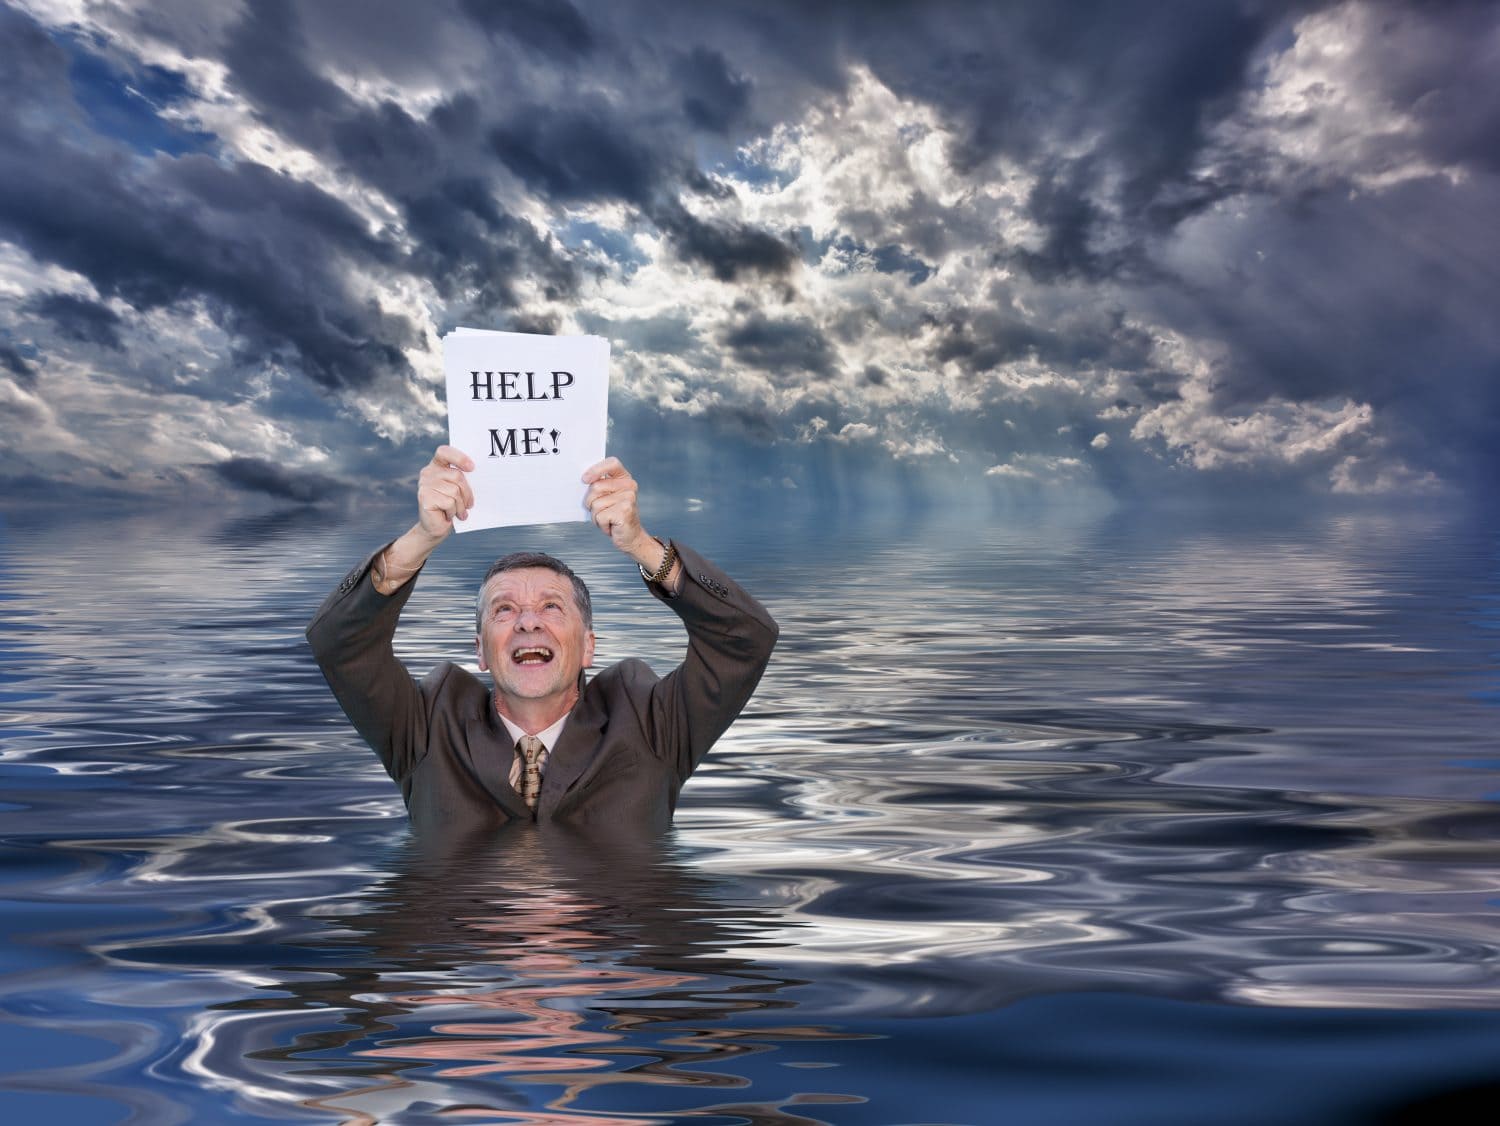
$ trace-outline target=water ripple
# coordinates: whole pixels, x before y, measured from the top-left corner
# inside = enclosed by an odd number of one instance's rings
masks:
[[[1051,1008],[1161,1021],[1136,1033],[1199,1062],[1257,1051],[1273,1027],[1334,1076],[1348,1057],[1414,1087],[1467,1081],[1500,1032],[1494,641],[1500,599],[1489,533],[1342,519],[1283,532],[1192,528],[1145,534],[1112,524],[942,530],[952,549],[939,580],[927,555],[809,531],[796,561],[725,528],[710,529],[783,622],[783,644],[755,702],[690,785],[669,840],[587,839],[528,829],[434,851],[408,840],[398,794],[339,715],[299,639],[305,615],[371,537],[313,523],[294,531],[304,565],[292,574],[261,544],[282,525],[255,519],[198,534],[122,518],[109,528],[110,583],[89,547],[100,530],[40,526],[1,552],[5,838],[0,852],[9,924],[0,1013],[37,1056],[7,1087],[148,1120],[662,1122],[696,1119],[776,1123],[988,1120],[966,1109],[1006,1072],[1000,1031]],[[552,529],[545,546],[588,559],[604,661],[637,651],[661,669],[676,661],[681,639],[630,575],[570,531]],[[464,542],[424,582],[399,642],[415,668],[455,655],[483,546]],[[1399,1054],[1319,1016],[1334,1011],[1376,1013],[1393,1047],[1409,1034],[1444,1050]],[[947,1112],[888,1079],[898,1045],[912,1071],[946,1075]],[[1103,1093],[1114,1081],[1079,1054],[1048,1066]],[[1191,1066],[1165,1050],[1155,1072],[1166,1089],[1191,1087]],[[1270,1096],[1252,1083],[1237,1094],[1247,1108]],[[945,1060],[984,1050],[962,1074]]]

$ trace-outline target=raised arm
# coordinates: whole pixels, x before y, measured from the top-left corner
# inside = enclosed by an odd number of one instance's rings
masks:
[[[672,559],[665,578],[647,585],[680,616],[689,634],[688,652],[682,664],[654,685],[651,702],[652,750],[672,763],[680,779],[685,780],[748,702],[764,671],[778,635],[778,627],[764,607],[711,562],[686,546],[669,545],[644,531],[637,512],[638,484],[613,456],[589,468],[582,479],[590,485],[584,500],[597,526],[649,576],[654,576]]]
[[[453,520],[465,518],[474,499],[464,473],[474,465],[464,452],[443,445],[420,473],[417,493],[419,520],[410,530],[351,570],[318,609],[306,632],[310,646],[341,707],[396,780],[402,783],[426,751],[427,706],[416,684],[395,656],[392,644],[400,613],[413,588],[410,581],[433,551],[453,531]]]
[[[713,563],[686,545],[679,545],[680,588],[673,598],[651,588],[680,617],[689,635],[688,651],[682,663],[654,687],[652,705],[656,750],[672,762],[680,779],[685,780],[748,703],[766,668],[780,630],[766,608]]]
[[[466,475],[476,467],[471,457],[457,448],[443,445],[436,450],[433,458],[422,470],[419,476],[417,497],[419,521],[384,550],[376,560],[371,573],[375,587],[381,594],[390,595],[419,571],[429,556],[454,531],[454,520],[465,520],[475,500]]]
[[[585,495],[585,504],[595,524],[609,536],[615,547],[633,559],[647,575],[655,575],[666,561],[667,545],[643,530],[638,511],[638,484],[616,457],[609,457],[585,470],[582,480],[589,486]],[[675,560],[659,584],[667,591],[674,593],[680,590],[683,572],[681,562]]]

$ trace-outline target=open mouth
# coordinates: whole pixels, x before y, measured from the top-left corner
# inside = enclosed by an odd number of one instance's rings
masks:
[[[513,662],[518,665],[545,665],[553,659],[553,651],[547,647],[533,646],[518,648],[512,651],[511,657]]]

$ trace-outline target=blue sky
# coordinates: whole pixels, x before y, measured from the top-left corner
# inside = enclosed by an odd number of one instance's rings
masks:
[[[301,502],[403,489],[445,430],[438,337],[454,325],[603,334],[613,341],[612,448],[685,497],[749,484],[773,497],[863,484],[1010,496],[1319,495],[1401,500],[1481,494],[1500,461],[1500,11],[1492,4],[1234,2],[678,4],[632,2],[261,0],[255,3],[26,1],[0,7],[0,155],[0,473],[17,495],[39,480],[117,496],[266,496]]]

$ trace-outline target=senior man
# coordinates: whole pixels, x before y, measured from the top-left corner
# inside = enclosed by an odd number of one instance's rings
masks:
[[[479,667],[491,674],[492,690],[454,663],[443,663],[416,682],[394,656],[392,642],[399,617],[425,561],[475,503],[467,477],[475,462],[456,447],[441,446],[419,475],[417,524],[352,570],[319,608],[307,631],[308,640],[340,706],[401,788],[414,829],[421,834],[465,834],[514,821],[562,822],[579,827],[665,829],[670,823],[681,786],[748,701],[768,662],[779,628],[761,605],[710,562],[685,545],[651,536],[640,525],[636,482],[615,457],[587,469],[585,503],[594,523],[638,566],[648,591],[679,615],[689,635],[686,658],[663,678],[638,659],[626,659],[587,679],[595,651],[588,588],[564,563],[542,553],[522,552],[500,558],[483,578],[478,597],[475,641]]]

